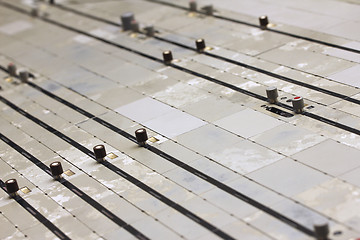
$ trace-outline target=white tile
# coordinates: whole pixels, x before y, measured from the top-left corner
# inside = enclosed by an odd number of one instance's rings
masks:
[[[197,118],[190,115],[179,110],[175,110],[166,114],[143,123],[147,127],[169,138],[173,138],[177,136],[207,124],[207,123]]]
[[[0,32],[1,32],[8,35],[14,35],[23,31],[33,28],[33,24],[29,21],[19,20],[13,22],[0,26]]]
[[[205,192],[213,188],[215,188],[215,186],[211,184],[199,177],[181,168],[177,168],[162,174],[178,184],[189,190],[190,190],[196,194],[200,194]]]
[[[194,221],[175,210],[170,208],[167,209],[163,211],[162,211],[155,215],[155,217],[159,219],[160,221],[164,222],[173,229],[173,231],[177,232],[184,236],[185,238],[190,239],[195,239],[202,235],[208,234],[211,232]]]
[[[255,135],[285,123],[272,117],[254,110],[248,108],[241,111],[219,120],[213,123],[219,126],[245,138],[248,138]]]
[[[344,59],[360,63],[360,58],[358,53],[351,52],[344,50],[336,48],[327,48],[323,53],[333,56],[335,56]],[[360,49],[360,43],[358,42],[353,41],[342,45],[342,46],[350,48],[359,49]]]
[[[265,213],[265,212],[260,211],[248,217],[244,220],[250,224],[265,232],[273,238],[279,240],[312,240],[313,238],[297,230],[291,226],[275,218],[270,215]]]
[[[356,65],[356,66],[351,67],[344,70],[336,73],[329,76],[329,78],[341,83],[356,87],[360,87],[359,76],[360,69],[360,65]]]
[[[238,221],[237,221],[222,227],[222,230],[226,231],[227,233],[236,238],[240,236],[242,240],[270,240],[271,238],[263,233],[259,230],[245,223]]]
[[[305,166],[290,159],[286,158],[268,166],[251,173],[247,176],[264,185],[287,196],[293,196],[300,193],[305,191],[326,181],[330,179],[330,177],[309,167]]]
[[[282,213],[285,216],[301,224],[309,229],[313,229],[313,226],[318,223],[325,222],[329,222],[329,219],[315,211],[301,204],[297,203],[293,200],[284,198],[283,200],[279,202],[272,206],[270,207],[273,209],[277,211]]]
[[[357,168],[340,176],[338,177],[346,181],[359,187],[360,187],[360,168]]]
[[[203,126],[187,133],[180,135],[176,139],[179,143],[191,149],[204,155],[206,155],[212,152],[220,150],[227,146],[230,146],[243,139],[237,136],[217,127],[208,124],[208,125]]]
[[[266,148],[246,140],[240,142],[228,147],[224,147],[222,150],[215,152],[210,152],[209,157],[213,159],[220,164],[227,167],[232,170],[242,174],[246,174],[256,170],[279,160],[284,157],[283,156]]]
[[[309,131],[305,129],[298,126],[294,126],[289,124],[284,124],[279,126],[260,134],[253,137],[251,139],[258,143],[271,149],[287,155],[295,153],[305,149],[325,140],[325,138],[315,133]]]
[[[226,184],[240,193],[249,197],[261,203],[266,206],[270,206],[282,200],[284,197],[260,184],[256,182],[246,178],[242,177]]]
[[[223,182],[228,182],[240,177],[239,174],[235,173],[235,172],[220,165],[215,162],[208,159],[209,158],[202,157],[188,164],[190,165],[190,166],[206,174],[220,182],[225,183]]]
[[[259,210],[255,207],[236,197],[224,192],[224,191],[218,188],[215,188],[201,195],[201,197],[205,198],[207,201],[219,207],[230,214],[232,214],[238,218],[243,218],[254,213],[258,211]]]
[[[305,164],[334,176],[338,176],[354,169],[360,166],[360,151],[356,149],[337,142],[329,139],[292,156],[295,159]]]
[[[165,226],[160,222],[156,219],[156,220],[152,217],[146,216],[148,217],[143,217],[143,219],[131,225],[133,226],[133,227],[142,233],[146,236],[151,239],[172,239],[176,240],[177,239],[181,239],[180,235],[177,234],[166,226]],[[119,239],[121,238],[117,238],[115,239]]]
[[[228,213],[199,197],[196,197],[182,203],[182,207],[183,206],[203,219],[216,226],[220,228],[221,227],[232,222],[236,221],[236,218],[235,218]]]
[[[337,179],[331,179],[333,180],[327,181],[320,185],[300,194],[296,196],[296,200],[306,205],[315,210],[347,225],[356,229],[359,229],[360,225],[360,221],[359,214],[360,210],[359,195],[360,189],[350,184],[346,183],[341,180]]]
[[[133,120],[138,122],[143,123],[152,119],[163,115],[170,112],[175,111],[175,109],[165,104],[151,98],[147,97],[142,99],[141,99],[128,104],[114,110],[117,112]]]

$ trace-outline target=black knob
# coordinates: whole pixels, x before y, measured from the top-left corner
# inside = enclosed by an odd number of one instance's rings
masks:
[[[19,79],[23,82],[27,82],[29,77],[29,73],[26,71],[21,71],[19,74]]]
[[[264,16],[260,16],[259,19],[260,27],[262,28],[266,28],[269,23],[268,18],[267,16],[263,15]]]
[[[15,65],[12,63],[11,62],[8,66],[8,72],[10,76],[16,76],[16,65]]]
[[[106,153],[105,146],[100,144],[101,145],[97,145],[93,147],[93,152],[94,150],[95,157],[97,161],[103,161],[104,157],[105,159]]]
[[[329,225],[326,223],[322,223],[324,224],[318,224],[314,225],[315,238],[318,240],[328,240],[329,238],[328,239],[329,231]]]
[[[147,134],[146,129],[142,128],[137,130],[136,129],[135,133],[137,141],[138,142],[140,146],[145,146],[145,144],[148,139],[148,138]]]
[[[202,52],[204,51],[206,47],[205,40],[203,39],[197,39],[196,42],[196,47],[198,52]]]
[[[13,197],[17,195],[16,194],[19,189],[18,184],[16,179],[10,179],[6,181],[5,184],[6,189],[9,195]]]
[[[134,14],[130,12],[128,12],[121,15],[121,17],[122,27],[124,31],[131,30],[131,24],[134,19]]]
[[[207,15],[213,15],[214,11],[213,5],[207,5],[203,7],[202,8],[202,9],[205,13]]]
[[[140,30],[139,23],[135,20],[134,19],[131,23],[131,30],[134,32],[140,32]]]
[[[164,51],[163,54],[163,60],[165,64],[170,64],[173,59],[172,52],[168,50],[169,51]]]
[[[55,0],[49,0],[50,5],[51,4],[54,4],[55,2]]]
[[[153,25],[148,25],[150,26],[146,26],[144,29],[146,35],[150,37],[153,37],[155,34],[155,29]]]
[[[31,16],[36,17],[40,16],[39,15],[39,12],[37,8],[32,8],[30,14],[31,12]]]
[[[189,3],[189,7],[190,11],[195,12],[197,11],[197,2],[195,0],[191,0]]]
[[[57,162],[54,162],[50,164],[50,169],[52,174],[55,179],[57,179],[61,178],[61,174],[63,173],[63,169],[61,164],[58,160]]]

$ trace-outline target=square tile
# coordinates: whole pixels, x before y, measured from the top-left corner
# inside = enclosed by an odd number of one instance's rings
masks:
[[[232,132],[245,138],[248,138],[255,135],[280,125],[284,124],[284,122],[272,117],[254,110],[248,108],[241,111],[219,120],[213,123],[214,124]]]
[[[346,181],[359,187],[360,187],[360,168],[357,168],[340,176],[338,177]]]
[[[142,233],[146,236],[151,239],[182,239],[179,234],[176,233],[170,229],[166,226],[166,222],[164,223],[161,222],[156,219],[156,221],[153,217],[147,216],[146,217],[142,217],[144,218],[132,224],[133,227]],[[118,237],[116,237],[116,239],[121,239]]]
[[[213,161],[207,158],[203,157],[200,158],[188,164],[190,165],[190,166],[204,173],[222,183],[234,180],[235,179],[240,177],[240,175],[229,169],[221,165],[220,165]]]
[[[207,98],[209,95],[207,92],[199,88],[194,87],[189,85],[189,84],[183,82],[179,82],[175,84],[162,89],[154,94],[153,95],[154,98],[169,105],[177,108],[185,104],[192,104]]]
[[[244,107],[237,103],[234,103],[228,100],[218,97],[214,95],[209,95],[208,97],[199,101],[183,105],[179,108],[186,112],[201,119],[211,122],[221,119],[244,109]]]
[[[186,113],[182,112],[178,110],[175,110],[168,113],[143,123],[145,126],[162,135],[169,138],[173,138],[177,136],[190,131],[199,127],[206,125],[207,123],[201,120]]]
[[[156,147],[161,150],[168,154],[185,163],[188,163],[200,158],[201,155],[200,155],[185,147],[179,144],[172,141],[166,141],[156,146]]]
[[[274,210],[281,213],[285,216],[308,228],[309,229],[313,229],[314,224],[316,224],[324,222],[329,222],[329,219],[308,207],[298,203],[293,200],[284,198],[283,200],[279,202],[272,206],[270,207]]]
[[[179,233],[188,239],[196,239],[200,236],[211,233],[211,232],[204,227],[194,221],[190,218],[175,210],[171,208],[169,208],[165,210],[160,212],[153,216],[155,217],[161,221],[166,223],[173,231]]]
[[[314,145],[325,140],[325,138],[317,134],[300,127],[289,124],[283,124],[279,126],[262,133],[251,138],[254,141],[273,150],[281,153],[286,155],[290,155],[298,152]]]
[[[334,176],[338,176],[354,169],[360,166],[360,150],[353,148],[337,142],[333,140],[329,139],[296,154],[291,157],[301,162],[314,168],[327,173]]]
[[[275,192],[274,191],[267,188],[261,184],[251,180],[244,177],[240,178],[226,184],[241,194],[245,195],[254,200],[261,203],[266,206],[270,206],[284,199],[284,197]]]
[[[301,232],[289,225],[275,218],[270,215],[264,212],[260,211],[246,218],[245,221],[249,224],[257,228],[262,230],[262,232],[266,232],[270,236],[275,239],[282,240],[312,240],[313,238]]]
[[[224,147],[232,145],[242,140],[242,138],[237,137],[237,136],[215,126],[209,124],[204,126],[203,126],[187,133],[181,135],[176,138],[176,141],[192,150],[200,153],[204,155],[208,155],[211,152],[222,150]]]
[[[286,158],[249,174],[247,176],[259,183],[276,191],[280,193],[290,197],[305,191],[326,181],[330,179],[330,177],[320,172],[296,162],[293,160]]]
[[[327,76],[354,66],[355,64],[349,61],[340,59],[335,57],[328,56],[322,55],[324,54],[313,52],[297,46],[303,42],[301,41],[295,40],[286,44],[279,48],[274,49],[266,52],[260,55],[261,58],[266,60],[280,64],[297,69],[303,71],[317,75]]]
[[[209,202],[233,215],[238,218],[244,218],[258,211],[258,209],[236,197],[229,194],[218,188],[215,188],[201,195],[201,197],[205,198],[207,202]]]
[[[114,110],[117,112],[133,120],[138,122],[143,123],[152,119],[163,115],[170,112],[175,111],[175,109],[165,104],[151,98],[147,97],[142,99],[141,99],[128,104]]]
[[[187,171],[181,168],[177,168],[164,173],[163,175],[167,177],[176,183],[189,190],[195,193],[196,194],[200,194],[205,192],[211,189],[216,187],[199,177],[194,174]]]
[[[360,211],[359,196],[360,189],[350,184],[338,179],[334,179],[327,181],[320,185],[310,189],[300,194],[295,197],[296,200],[325,215],[335,220],[354,228],[355,229],[359,229],[360,225],[360,221],[359,214]]]
[[[238,221],[236,221],[232,223],[222,227],[222,230],[226,232],[235,238],[241,236],[241,240],[270,240],[271,238],[263,233],[259,230],[252,226],[245,223]]]
[[[228,147],[224,147],[222,150],[215,152],[210,152],[209,157],[213,159],[220,164],[227,167],[232,170],[237,172],[241,174],[246,174],[268,165],[281,159],[283,156],[277,153],[257,144],[251,142],[247,140],[242,141]]]
[[[338,82],[342,83],[359,88],[360,86],[359,80],[360,64],[358,64],[354,66],[338,72],[329,76],[329,78]]]
[[[329,48],[323,51],[323,53],[340,58],[360,63],[360,59],[358,54],[353,52],[350,52],[345,50],[334,48],[330,48],[329,46]],[[349,42],[347,43],[342,45],[342,46],[356,49],[360,49],[360,43],[355,41],[351,42]]]
[[[189,210],[198,216],[210,223],[220,228],[222,226],[230,223],[238,219],[235,218],[225,211],[219,208],[208,202],[202,198],[198,197],[196,197],[182,203],[182,206]]]

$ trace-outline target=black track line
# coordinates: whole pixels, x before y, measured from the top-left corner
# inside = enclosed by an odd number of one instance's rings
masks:
[[[143,190],[156,198],[170,207],[176,210],[195,222],[212,232],[218,236],[224,239],[234,239],[234,238],[214,226],[205,220],[176,203],[171,200],[154,189],[153,189],[129,174],[107,161],[103,161],[101,164],[123,178],[137,186]],[[0,97],[0,101],[2,102],[14,110],[58,137],[65,141],[85,154],[90,157],[96,160],[93,152],[72,139],[63,134],[44,122],[33,116],[17,106],[8,100],[1,96]],[[66,181],[66,183],[61,183],[65,186],[72,190],[73,185]],[[116,216],[109,211],[104,215],[111,214],[109,215],[114,216],[109,219],[113,220]],[[129,225],[123,225],[127,224],[121,220],[124,228]],[[98,204],[95,200],[92,204]],[[28,154],[25,153],[25,158]],[[83,191],[81,195],[84,195]]]
[[[38,18],[44,21],[65,29],[76,32],[95,39],[107,44],[114,46],[119,48],[139,55],[157,62],[163,62],[163,60],[153,56],[136,50],[122,45],[108,40],[95,36],[86,32],[60,23],[46,18]],[[267,101],[266,97],[240,88],[222,81],[188,69],[174,64],[170,64],[168,65],[179,70],[207,80],[234,90],[263,101]],[[355,134],[360,135],[360,130],[353,128],[348,126],[326,118],[319,116],[315,114],[305,112],[301,114],[303,115],[322,122]],[[21,13],[29,15],[29,12],[20,8],[4,2],[0,2],[0,4],[8,8]],[[289,110],[293,110],[291,106],[281,103],[277,103],[277,105]]]
[[[264,29],[265,30],[276,33],[296,38],[301,39],[312,42],[331,47],[351,52],[355,53],[360,54],[360,50],[355,49],[335,44],[320,40],[291,33],[271,28]],[[218,15],[212,15],[212,17],[231,22],[245,25],[253,27],[263,29],[258,25],[243,21],[227,17]],[[144,0],[146,1],[155,3],[168,6],[175,8],[181,9],[185,11],[189,11],[189,8],[184,7],[176,4],[164,1],[158,0]],[[197,11],[198,13],[206,15],[202,11]]]
[[[173,64],[169,65],[180,70],[205,79],[232,89],[263,101],[267,101],[266,97],[265,97],[237,87],[235,86],[221,81],[207,76],[193,71]],[[72,29],[74,28],[50,20],[50,22],[61,27],[89,36],[101,41],[118,47],[132,52],[151,59],[158,62],[162,62],[162,60],[144,53],[125,47],[121,45],[92,35],[77,29]],[[353,133],[360,135],[360,131],[356,129],[350,127],[322,117],[318,116],[314,114],[306,112],[302,115],[307,116],[320,121]],[[286,104],[278,103],[277,105],[289,110],[292,110],[292,107]],[[94,118],[94,120],[108,127],[108,123],[105,122],[98,118]],[[134,137],[130,135],[129,139],[133,139],[135,141]],[[28,14],[27,12],[22,10],[20,11]],[[10,5],[12,9],[15,6]],[[124,133],[124,135],[129,135],[128,133]],[[117,129],[118,132],[123,130]],[[44,21],[48,21],[47,19],[43,19]],[[16,6],[14,10],[17,10]]]
[[[259,202],[232,188],[222,183],[208,175],[186,164],[174,157],[168,154],[153,146],[146,145],[146,149],[160,156],[166,160],[187,171],[197,176],[230,194],[267,213],[272,216],[305,233],[312,236],[313,232],[305,227],[301,225],[281,214],[264,205]],[[66,100],[61,98],[32,82],[25,82],[30,86],[59,102],[95,121],[135,143],[137,143],[136,138],[132,135],[102,119],[97,117],[83,109],[82,109]],[[48,126],[42,123],[41,126],[49,130]],[[70,143],[72,141],[69,139],[65,140]],[[94,158],[91,151],[90,153],[92,158]],[[64,138],[62,135],[58,137]],[[22,113],[22,110],[19,111]],[[0,98],[1,101],[1,95]],[[89,152],[85,150],[88,153]]]
[[[206,51],[205,50],[202,54],[218,59],[223,61],[249,69],[263,74],[272,77],[300,86],[308,88],[337,98],[360,105],[360,100],[352,98],[346,95],[342,94],[329,90],[309,84],[304,82],[287,77],[278,74],[250,65],[234,60],[214,54],[210,52]],[[156,39],[170,43],[190,50],[197,51],[196,48],[188,46],[187,45],[170,40],[161,37],[155,36]]]
[[[348,96],[329,90],[319,87],[297,80],[277,74],[263,69],[234,60],[214,54],[205,50],[202,54],[227,62],[239,66],[261,73],[265,75],[279,79],[293,84],[311,89],[337,98],[360,105],[360,100],[352,98]],[[63,5],[57,4],[55,5],[51,5],[57,7],[65,11],[69,11],[88,18],[94,20],[95,20],[116,26],[121,27],[122,25],[118,23],[83,12],[65,6]],[[154,36],[155,39],[169,43],[186,49],[191,50],[196,52],[197,50],[196,48],[158,36]]]
[[[40,222],[48,229],[60,239],[64,240],[68,240],[72,239],[70,238],[63,232],[51,222],[24,199],[20,196],[18,195],[14,197],[14,200],[20,205],[28,212]],[[5,184],[0,178],[0,188],[2,188],[6,193],[7,191],[5,185]],[[3,136],[0,132],[0,136]]]
[[[221,81],[207,76],[182,67],[172,64],[170,66],[193,75],[198,76],[213,82],[224,86],[258,99],[263,101],[267,101],[267,98],[262,96]],[[138,51],[104,39],[92,35],[82,31],[62,24],[48,19],[41,19],[45,21],[67,29],[73,31],[75,31],[111,45],[115,46],[151,59],[158,62],[164,62],[160,59],[152,56]],[[319,116],[311,113],[306,112],[302,115],[307,116],[320,121],[353,133],[360,135],[360,131],[356,129],[350,127],[325,118]],[[136,142],[135,138],[131,135],[118,128],[94,116],[93,120],[94,120],[124,136],[133,141]],[[273,216],[280,215],[278,219],[284,222],[290,220],[289,225],[294,226],[303,232],[309,235],[313,236],[313,232],[305,227],[301,226],[297,226],[298,224],[276,212]],[[170,159],[179,161],[183,166],[182,162],[163,152],[162,151],[151,146],[147,146],[147,149],[171,161]],[[28,14],[28,12],[24,10],[18,8],[11,5],[5,4],[8,7],[20,12]],[[278,103],[277,105],[289,110],[292,110],[292,107],[286,104]],[[247,196],[242,197],[241,193],[237,193],[233,195],[246,201]],[[194,174],[204,179],[210,179],[200,172]],[[81,113],[87,112],[84,110],[79,110],[79,108],[75,106],[74,110],[78,109],[77,111]],[[259,209],[262,204],[259,203]],[[57,96],[53,99],[60,98]],[[274,210],[270,209],[269,213]],[[302,228],[306,228],[302,230]],[[197,171],[196,169],[193,170]]]
[[[63,178],[59,179],[61,180],[56,180],[58,181],[76,195],[93,207],[120,227],[123,228],[135,237],[141,240],[150,239],[130,225],[125,222],[99,203],[84,192],[78,188],[70,182]],[[45,172],[49,175],[52,176],[50,168],[47,166],[37,158],[8,138],[1,133],[0,134],[0,139],[3,141],[23,156],[25,157],[33,163],[39,168]]]

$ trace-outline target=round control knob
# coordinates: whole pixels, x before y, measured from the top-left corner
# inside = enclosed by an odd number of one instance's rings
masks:
[[[121,15],[121,17],[122,27],[124,31],[131,30],[131,24],[134,19],[134,14],[130,12],[128,12]]]
[[[315,238],[318,240],[328,240],[329,238],[328,239],[329,231],[329,225],[326,223],[322,223],[324,224],[315,224],[314,226]]]
[[[149,37],[153,37],[155,34],[155,29],[153,25],[149,25],[151,26],[147,26],[144,28],[145,34]]]
[[[142,128],[137,130],[136,129],[135,134],[136,138],[139,145],[141,146],[145,146],[146,142],[148,139],[148,138],[147,134],[146,129]]]
[[[260,16],[259,19],[260,27],[264,29],[266,28],[269,23],[268,18],[266,15],[262,15],[264,16]]]
[[[297,96],[292,99],[292,101],[293,109],[295,113],[302,113],[303,111],[304,106],[305,106],[303,98],[299,96]]]
[[[168,50],[169,51],[164,51],[163,54],[163,59],[164,63],[168,65],[172,63],[171,62],[173,59],[172,52]]]
[[[100,162],[103,161],[106,155],[106,153],[105,146],[100,144],[101,145],[97,145],[93,147],[93,149],[96,160]]]
[[[16,65],[15,65],[12,63],[11,62],[8,66],[8,72],[10,76],[16,76],[17,75],[16,72],[17,68],[16,70]]]
[[[213,15],[214,10],[213,5],[207,5],[202,8],[202,9],[206,15],[211,15],[209,16]]]
[[[50,5],[51,4],[55,4],[55,0],[49,0]]]
[[[198,52],[202,52],[204,51],[206,47],[205,40],[203,39],[198,39],[194,42],[196,42],[196,47]]]
[[[272,86],[271,86],[266,89],[266,90],[268,101],[271,104],[273,104],[277,102],[278,95],[278,91],[276,87]]]
[[[37,17],[39,16],[39,10],[36,8],[32,8],[30,14],[32,15],[30,16]]]
[[[139,32],[140,30],[139,23],[135,20],[134,19],[131,23],[131,30],[134,32]]]
[[[196,12],[197,10],[197,2],[193,0],[191,0],[189,3],[189,10],[193,12]]]
[[[11,197],[15,197],[17,195],[17,191],[19,190],[18,184],[16,179],[10,179],[5,182],[5,186],[8,193]]]
[[[61,164],[58,160],[57,162],[54,162],[50,164],[50,169],[52,174],[55,179],[60,179],[61,177],[62,172],[63,174],[63,169]]]
[[[27,82],[29,77],[29,73],[26,71],[21,71],[19,74],[19,79],[23,82]]]

